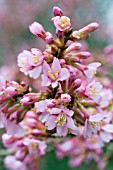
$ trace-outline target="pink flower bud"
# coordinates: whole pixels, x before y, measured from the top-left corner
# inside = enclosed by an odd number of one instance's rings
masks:
[[[36,22],[35,22],[29,26],[29,28],[31,32],[32,33],[40,38],[45,39],[46,35],[46,33],[44,29],[41,24],[40,24]]]
[[[75,56],[81,59],[86,59],[90,57],[91,55],[91,53],[86,51],[81,51],[83,52],[76,53]]]
[[[69,103],[71,100],[71,96],[70,95],[65,93],[66,94],[61,94],[61,101],[64,103]]]
[[[46,32],[46,36],[45,40],[47,44],[51,44],[53,41],[53,37],[51,33],[50,32]]]
[[[80,87],[82,83],[81,79],[76,79],[74,82],[74,86],[75,88],[79,88]]]
[[[64,59],[60,59],[60,63],[61,65],[65,64],[66,61]]]
[[[80,50],[82,46],[80,43],[72,43],[65,51],[65,53],[68,53],[76,50]]]
[[[83,34],[95,31],[99,26],[99,24],[97,23],[92,23],[88,25],[79,30],[79,32]]]
[[[63,11],[58,7],[53,7],[53,12],[54,16],[62,16],[63,15]]]
[[[22,148],[16,152],[15,157],[17,160],[22,161],[23,161],[26,156],[27,152],[26,148],[24,148],[26,147]]]

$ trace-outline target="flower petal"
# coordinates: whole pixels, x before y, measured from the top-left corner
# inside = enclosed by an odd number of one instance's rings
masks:
[[[47,129],[50,130],[54,129],[56,126],[56,122],[55,124],[56,118],[56,116],[50,116],[45,125],[46,125]]]
[[[60,136],[66,136],[68,131],[68,128],[66,123],[64,126],[57,126],[57,132],[58,136],[62,137]]]
[[[68,77],[69,79],[70,74],[68,70],[69,69],[63,68],[62,67],[61,72],[59,76],[59,80],[62,81],[67,79]]]

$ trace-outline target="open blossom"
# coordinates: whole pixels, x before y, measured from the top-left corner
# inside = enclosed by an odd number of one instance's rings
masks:
[[[49,131],[50,130],[51,130],[55,128],[56,126],[56,129],[58,136],[66,136],[68,132],[68,131],[73,134],[76,135],[80,134],[79,133],[78,129],[74,123],[73,119],[72,118],[72,117],[74,113],[73,111],[68,109],[61,106],[61,108],[52,108],[50,112],[50,115],[45,124],[45,125]]]
[[[41,141],[36,139],[24,138],[23,144],[28,147],[29,153],[30,154],[38,154],[42,156],[43,155],[46,153],[46,145],[45,141]]]
[[[62,81],[67,79],[68,77],[69,79],[70,74],[68,70],[69,69],[63,68],[61,68],[60,63],[58,59],[54,57],[54,58],[51,68],[47,62],[45,61],[44,60],[43,69],[44,74],[42,76],[42,84],[43,86],[47,86],[52,85],[53,88],[55,88],[58,84],[59,81]]]
[[[100,103],[101,107],[102,108],[106,108],[110,103],[113,99],[113,91],[110,89],[104,88],[101,92],[101,96],[102,98]]]
[[[56,29],[60,31],[64,31],[70,28],[71,25],[70,20],[69,18],[65,16],[60,16],[62,17],[58,16],[55,16],[57,17],[52,18],[52,23],[55,25]]]
[[[21,123],[17,124],[16,124],[15,120],[11,121],[8,119],[7,119],[5,114],[3,113],[1,113],[1,120],[3,124],[6,129],[8,135],[17,135],[18,137],[23,136],[24,136],[25,132],[24,128],[22,127]]]
[[[100,93],[102,89],[102,86],[100,82],[96,82],[94,81],[90,83],[89,83],[87,87],[86,86],[85,95],[86,95],[93,100],[98,103],[101,101],[101,97]]]
[[[30,77],[35,79],[39,77],[42,70],[42,64],[44,57],[41,51],[37,49],[34,48],[30,50],[32,51],[30,52],[26,50],[25,50],[21,53],[18,55],[18,66],[20,67],[20,71],[24,72],[25,75],[29,75]]]
[[[89,79],[92,79],[95,75],[97,71],[97,68],[101,66],[101,63],[97,62],[95,62],[90,64],[85,68],[84,72],[85,76]]]
[[[94,134],[98,134],[97,133],[100,129],[100,123],[103,119],[104,118],[103,114],[97,113],[99,114],[94,115],[90,115],[90,117],[88,120],[87,118],[85,122],[84,133],[84,137],[86,138],[87,137],[91,137],[93,133]]]

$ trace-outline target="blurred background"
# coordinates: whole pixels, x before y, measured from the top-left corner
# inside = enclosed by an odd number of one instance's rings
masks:
[[[71,22],[74,30],[76,30],[92,22],[96,22],[100,24],[100,28],[91,35],[91,39],[87,40],[87,46],[94,54],[98,54],[97,59],[100,54],[102,54],[104,48],[108,45],[113,45],[113,1],[111,0],[0,0],[0,65],[2,68],[7,66],[12,69],[16,64],[17,55],[25,49],[29,50],[34,47],[44,50],[45,45],[42,41],[30,33],[29,29],[29,25],[36,21],[40,23],[44,26],[46,31],[49,31],[55,34],[55,29],[51,22],[52,14],[52,10],[53,6],[57,6],[61,8],[64,12],[64,14],[71,18]],[[54,154],[55,153],[49,153],[46,157],[42,159],[40,163],[41,167],[40,170],[52,170],[50,169],[59,170],[70,170],[67,164],[67,159],[58,162]],[[0,160],[0,170],[5,170],[2,161],[3,155]],[[106,170],[112,170],[113,161],[111,161]],[[74,168],[72,169],[83,170],[86,168],[84,164],[81,168]],[[0,74],[4,74],[2,73],[7,70],[1,69]],[[94,168],[90,169],[90,166],[88,170],[93,170]],[[1,147],[2,149],[2,144]]]

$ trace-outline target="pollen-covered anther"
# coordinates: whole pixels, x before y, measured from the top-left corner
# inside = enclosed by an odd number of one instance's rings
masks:
[[[92,87],[91,89],[90,87],[90,92],[93,96],[97,96],[99,93],[99,92],[96,87]]]
[[[32,61],[33,63],[37,63],[39,61],[39,57],[35,55],[32,56]]]
[[[59,25],[63,28],[67,27],[69,24],[68,18],[64,16],[62,16],[59,20]]]
[[[56,80],[58,76],[58,69],[54,67],[53,66],[51,71],[50,69],[48,72],[49,77],[54,80]]]
[[[58,126],[64,126],[64,125],[66,122],[66,115],[62,114],[60,114],[55,122]]]
[[[37,143],[33,142],[31,144],[30,142],[30,147],[32,150],[36,150],[37,148]]]
[[[95,67],[94,71],[94,75],[98,74],[97,73],[97,69]]]

